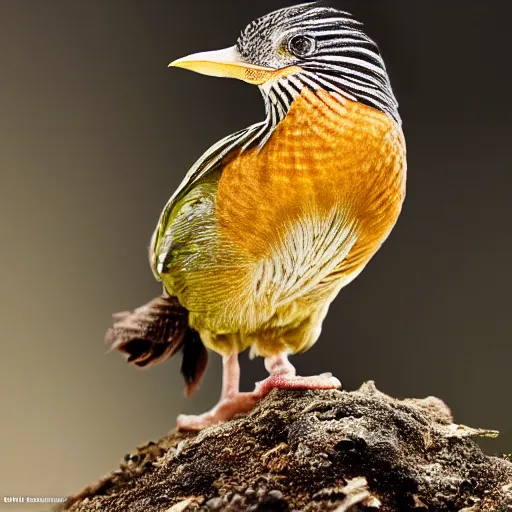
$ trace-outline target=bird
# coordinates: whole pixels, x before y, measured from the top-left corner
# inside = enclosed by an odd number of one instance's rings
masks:
[[[207,365],[209,349],[223,357],[222,395],[216,406],[202,415],[180,415],[177,420],[178,430],[198,430],[224,422],[251,410],[271,389],[339,389],[342,383],[330,373],[299,377],[288,356],[308,351],[318,340],[328,309],[338,293],[361,273],[394,228],[405,200],[407,167],[406,146],[398,105],[381,52],[360,21],[348,12],[312,1],[274,11],[247,24],[232,47],[196,53],[175,60],[168,65],[215,77],[234,78],[259,87],[265,106],[265,119],[222,139],[198,158],[162,211],[149,246],[150,267],[163,289],[161,296],[134,310],[115,314],[113,326],[106,331],[105,340],[111,349],[123,353],[131,365],[149,367],[181,352],[186,396],[197,391]],[[248,349],[251,357],[260,356],[269,375],[250,392],[240,392],[239,354]]]

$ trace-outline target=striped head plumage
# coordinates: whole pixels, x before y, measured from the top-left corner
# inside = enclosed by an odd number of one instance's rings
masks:
[[[363,25],[349,13],[313,2],[278,10],[251,22],[241,33],[235,45],[224,50],[196,54],[174,61],[171,65],[185,68],[211,75],[238,78],[260,86],[266,103],[268,117],[275,123],[284,117],[293,101],[305,86],[313,90],[322,89],[374,108],[387,114],[399,124],[398,104],[393,93],[386,67],[376,44],[363,30]]]

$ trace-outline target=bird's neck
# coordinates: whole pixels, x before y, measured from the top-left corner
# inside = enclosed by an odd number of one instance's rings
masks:
[[[347,93],[337,88],[330,88],[327,83],[324,87],[320,87],[311,80],[306,75],[302,73],[298,75],[291,75],[282,79],[263,84],[260,88],[265,104],[266,118],[264,122],[260,124],[258,129],[249,142],[245,144],[245,148],[257,146],[261,148],[266,144],[274,132],[277,126],[285,119],[297,98],[304,96],[303,92],[307,89],[309,97],[314,96],[316,101],[318,100],[319,104],[325,104],[327,96],[337,98],[337,101],[345,101],[352,102],[357,100]],[[399,115],[396,109],[396,104],[393,104],[393,109],[384,113],[388,115],[391,121],[400,129],[401,123]],[[339,122],[343,122],[342,117]]]

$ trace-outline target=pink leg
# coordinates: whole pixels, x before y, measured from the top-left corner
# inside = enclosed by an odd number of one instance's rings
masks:
[[[286,353],[283,353],[277,356],[265,358],[265,366],[270,375],[268,378],[256,385],[255,393],[261,397],[265,396],[274,388],[298,390],[305,389],[337,389],[341,387],[341,382],[330,373],[326,373],[316,376],[305,377],[297,376],[295,368],[288,360]]]
[[[250,411],[257,402],[260,397],[254,393],[240,393],[239,389],[240,371],[238,360],[238,352],[234,351],[229,355],[223,357],[223,375],[221,399],[215,407],[208,412],[201,415],[195,416],[180,415],[177,420],[177,425],[179,430],[200,430],[207,427],[227,421],[234,417],[238,413],[245,413]]]
[[[240,370],[237,351],[229,355],[223,357],[223,377],[221,398],[217,405],[210,411],[201,415],[195,416],[180,415],[177,420],[178,430],[198,430],[230,420],[237,414],[249,412],[259,400],[268,394],[274,388],[298,390],[305,389],[337,389],[341,387],[341,383],[329,373],[322,374],[318,376],[302,377],[296,375],[296,371],[285,353],[277,356],[265,358],[265,366],[270,375],[267,379],[257,384],[254,393],[239,393]]]

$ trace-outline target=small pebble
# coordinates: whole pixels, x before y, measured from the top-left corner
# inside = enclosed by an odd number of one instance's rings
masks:
[[[206,506],[211,510],[218,510],[222,507],[223,503],[223,502],[222,498],[218,497],[216,497],[211,499],[206,502]]]
[[[283,498],[283,494],[281,491],[277,490],[273,490],[268,493],[268,496],[276,500],[279,500]]]

